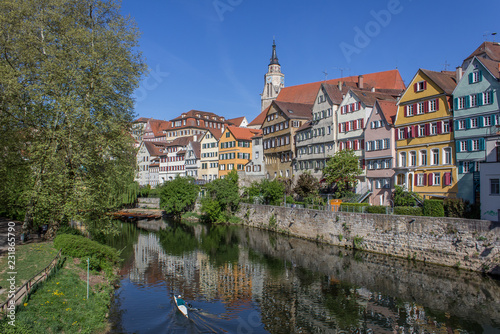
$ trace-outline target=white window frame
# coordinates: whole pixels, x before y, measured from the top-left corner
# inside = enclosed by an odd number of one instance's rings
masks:
[[[451,148],[447,147],[445,148],[443,148],[443,164],[448,165],[450,165],[452,162],[452,152]]]
[[[441,177],[440,173],[433,173],[433,185],[440,185],[441,183]]]

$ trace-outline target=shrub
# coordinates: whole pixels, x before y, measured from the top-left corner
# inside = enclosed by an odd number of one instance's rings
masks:
[[[464,217],[466,208],[466,205],[462,199],[448,198],[446,199],[445,199],[443,203],[445,215],[448,217]]]
[[[368,206],[367,208],[366,206],[365,212],[367,213],[382,214],[386,214],[386,206]]]
[[[82,233],[78,230],[69,226],[61,226],[57,231],[57,235],[64,234],[77,235],[82,236]]]
[[[422,208],[418,207],[401,206],[399,207],[395,207],[394,210],[394,214],[399,215],[421,216],[423,215]]]
[[[437,217],[444,217],[444,211],[443,202],[440,200],[424,200],[423,207],[423,214],[424,216]]]
[[[58,234],[54,240],[54,248],[61,249],[63,254],[85,260],[89,257],[93,268],[96,270],[103,269],[109,269],[112,265],[120,262],[119,252],[113,248],[91,240],[82,236],[67,234]]]

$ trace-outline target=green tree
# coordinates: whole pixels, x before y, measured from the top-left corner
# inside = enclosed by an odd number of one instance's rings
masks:
[[[178,218],[185,212],[192,210],[197,199],[200,187],[194,183],[194,179],[190,177],[178,177],[172,180],[165,182],[160,188],[160,207],[168,214],[170,214]]]
[[[210,222],[218,222],[220,223],[227,222],[229,218],[238,208],[240,199],[239,192],[237,171],[233,170],[222,179],[217,179],[207,184],[205,188],[207,193],[202,202],[202,211],[205,215],[205,219]]]
[[[138,32],[131,20],[121,16],[119,7],[113,0],[26,0],[22,1],[1,1],[0,7],[0,123],[2,130],[8,127],[11,134],[15,134],[22,142],[12,149],[10,157],[0,157],[0,175],[13,165],[19,164],[18,175],[10,175],[4,188],[12,189],[2,204],[13,205],[12,198],[20,198],[14,203],[24,205],[25,230],[42,223],[57,224],[74,219],[89,222],[89,227],[106,230],[101,219],[107,211],[120,205],[134,178],[135,162],[135,151],[129,132],[134,113],[132,95],[146,67],[137,48]],[[1,150],[11,149],[1,137]],[[17,189],[21,176],[25,184]]]
[[[285,185],[277,179],[270,181],[267,179],[263,179],[261,182],[261,189],[263,197],[265,203],[271,205],[279,205],[283,200],[285,192]]]
[[[395,190],[393,194],[393,199],[394,205],[395,207],[400,206],[416,206],[419,200],[421,203],[421,196],[416,193],[407,191],[402,187],[396,184],[395,189]]]
[[[341,196],[355,187],[358,181],[357,178],[362,172],[359,166],[359,159],[355,154],[353,150],[341,150],[336,152],[334,156],[329,159],[323,171],[323,176],[329,184],[336,184],[338,194]]]
[[[305,172],[298,177],[296,185],[293,190],[300,198],[304,199],[310,197],[314,198],[317,197],[320,186],[319,181],[308,171]]]

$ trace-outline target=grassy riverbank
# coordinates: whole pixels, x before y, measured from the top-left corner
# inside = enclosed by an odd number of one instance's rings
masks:
[[[102,272],[92,271],[90,277],[90,288],[89,296],[87,300],[87,284],[86,263],[82,264],[79,258],[67,256],[63,266],[51,277],[39,286],[18,308],[16,312],[15,327],[10,326],[6,321],[0,322],[0,333],[105,333],[108,329],[107,317],[113,292],[112,275],[106,275]],[[45,267],[54,257],[58,253],[52,242],[16,246],[18,275],[17,287]],[[6,272],[7,264],[3,259],[0,265],[0,272]],[[5,301],[7,294],[1,301]],[[24,260],[20,262],[22,256]]]

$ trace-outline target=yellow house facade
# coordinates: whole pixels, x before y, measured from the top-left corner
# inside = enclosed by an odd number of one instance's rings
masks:
[[[419,69],[398,104],[398,110],[395,123],[397,159],[395,170],[395,183],[419,194],[425,199],[432,198],[457,198],[457,170],[455,166],[455,148],[453,132],[452,94],[456,85],[455,72],[437,72]]]
[[[223,178],[230,172],[233,170],[237,170],[239,172],[243,172],[247,163],[251,160],[252,148],[252,137],[261,133],[261,129],[253,129],[228,126],[223,133],[219,141],[219,178]]]

